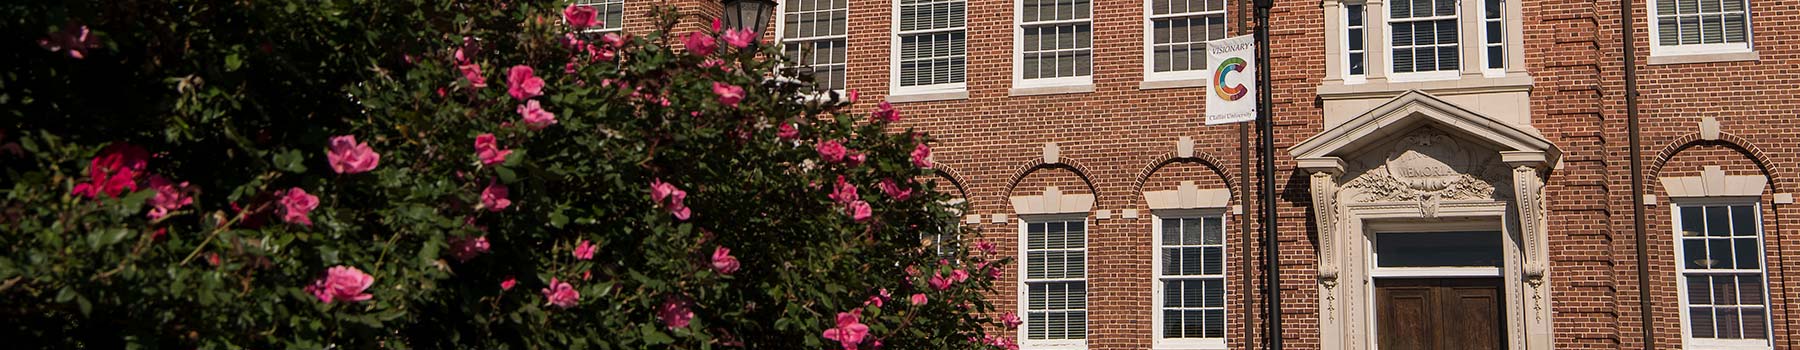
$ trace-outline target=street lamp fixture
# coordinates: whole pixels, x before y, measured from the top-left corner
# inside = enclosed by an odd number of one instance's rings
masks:
[[[732,29],[748,30],[759,39],[768,25],[773,10],[777,4],[772,0],[723,0],[723,15],[726,28]]]

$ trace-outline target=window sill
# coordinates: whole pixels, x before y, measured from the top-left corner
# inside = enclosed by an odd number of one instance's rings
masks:
[[[1437,95],[1449,95],[1506,92],[1529,92],[1534,82],[1532,77],[1522,72],[1502,77],[1489,77],[1477,75],[1448,80],[1414,81],[1397,82],[1386,80],[1370,80],[1357,84],[1347,84],[1341,81],[1326,82],[1317,88],[1317,94],[1321,100],[1341,100],[1375,98],[1390,98],[1412,90],[1420,90]]]
[[[1139,83],[1139,90],[1167,89],[1174,88],[1183,88],[1204,87],[1206,84],[1206,79],[1172,79],[1170,80],[1146,80]]]
[[[1096,90],[1093,84],[1078,84],[1076,85],[1066,85],[1035,87],[1025,87],[1013,88],[1009,90],[1009,96],[1023,96],[1046,95],[1060,94],[1081,93],[1090,93]]]
[[[930,101],[961,100],[965,100],[969,98],[968,90],[957,90],[953,91],[934,92],[920,93],[911,93],[893,94],[886,96],[885,101],[892,103],[925,102]]]
[[[1664,65],[1679,64],[1754,61],[1760,61],[1759,51],[1751,50],[1747,51],[1712,53],[1690,54],[1678,54],[1650,55],[1648,62],[1649,65]]]

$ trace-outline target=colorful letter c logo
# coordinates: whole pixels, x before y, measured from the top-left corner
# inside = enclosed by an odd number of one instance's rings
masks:
[[[1221,98],[1226,101],[1234,101],[1239,99],[1246,95],[1249,90],[1241,84],[1230,86],[1225,86],[1225,79],[1228,73],[1233,72],[1242,72],[1247,63],[1241,58],[1237,57],[1233,57],[1223,61],[1215,71],[1214,82],[1215,92]]]

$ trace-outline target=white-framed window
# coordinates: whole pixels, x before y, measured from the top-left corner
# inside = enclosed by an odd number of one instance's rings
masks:
[[[966,50],[966,2],[962,0],[899,0],[895,2],[894,36],[891,63],[893,94],[944,92],[965,90]]]
[[[1168,80],[1205,79],[1207,69],[1207,42],[1224,38],[1229,34],[1226,20],[1227,5],[1225,0],[1146,0],[1145,81]]]
[[[1505,67],[1506,35],[1504,15],[1505,11],[1504,0],[1482,0],[1482,11],[1481,26],[1483,70],[1485,74],[1494,75],[1503,74]]]
[[[798,73],[812,76],[815,88],[821,91],[845,89],[847,53],[847,0],[785,0],[781,7],[782,19],[778,24],[784,54],[791,60],[799,64]]]
[[[1014,69],[1014,87],[1027,87],[1092,84],[1092,0],[1015,0],[1016,10]]]
[[[1674,203],[1676,251],[1681,299],[1684,346],[1691,348],[1724,349],[1771,349],[1770,332],[1760,210],[1755,198],[1732,199],[1709,198],[1705,200],[1685,200]]]
[[[1345,44],[1344,67],[1344,75],[1349,79],[1359,80],[1366,76],[1367,66],[1367,5],[1363,3],[1346,3],[1343,7],[1343,23],[1345,23],[1344,37],[1342,39]]]
[[[1153,306],[1153,347],[1160,349],[1225,349],[1226,301],[1225,217],[1222,210],[1173,210],[1154,213],[1156,223],[1153,228],[1156,255]]]
[[[1020,218],[1021,268],[1019,312],[1026,323],[1018,333],[1022,347],[1036,349],[1052,348],[1063,349],[1081,349],[1086,347],[1087,315],[1087,288],[1086,273],[1087,231],[1085,214],[1026,217]]]
[[[1460,40],[1459,21],[1460,7],[1457,0],[1394,0],[1388,3],[1387,23],[1389,30],[1390,73],[1397,80],[1452,78],[1460,75]]]
[[[597,13],[596,19],[601,23],[586,30],[588,32],[609,32],[621,30],[623,28],[624,6],[624,0],[578,0],[576,4],[594,8]]]
[[[1652,46],[1652,55],[1669,55],[1746,52],[1751,50],[1751,33],[1748,0],[1650,0],[1650,29],[1655,35]]]

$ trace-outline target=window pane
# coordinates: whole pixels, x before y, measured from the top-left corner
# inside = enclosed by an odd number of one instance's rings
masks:
[[[1206,333],[1205,328],[1206,322],[1204,313],[1197,310],[1186,312],[1183,322],[1184,326],[1184,335],[1187,337],[1198,337],[1202,336]]]
[[[1168,338],[1179,338],[1183,337],[1182,329],[1182,311],[1178,310],[1163,310],[1163,337]]]
[[[1733,257],[1732,239],[1719,238],[1707,240],[1709,264],[1705,267],[1712,269],[1729,269],[1736,265]]]
[[[1376,240],[1377,266],[1382,267],[1480,266],[1501,266],[1503,259],[1501,247],[1501,236],[1498,232],[1486,231],[1468,232],[1394,233],[1377,233]]]
[[[1167,245],[1180,245],[1180,219],[1161,219],[1162,239],[1162,244]]]
[[[1737,269],[1760,269],[1760,257],[1757,238],[1738,238],[1734,240],[1736,266]]]
[[[1218,275],[1222,274],[1222,266],[1223,262],[1222,249],[1218,247],[1204,247],[1202,255],[1203,267],[1203,273],[1207,275]]]
[[[1491,46],[1487,48],[1488,69],[1497,69],[1504,68],[1505,57],[1504,52],[1504,46]]]
[[[1764,301],[1763,288],[1763,282],[1759,275],[1742,275],[1737,278],[1738,305],[1763,305]]]
[[[1687,283],[1687,300],[1690,305],[1710,305],[1712,300],[1710,278],[1704,275],[1691,275],[1686,277]]]
[[[1727,207],[1721,206],[1708,206],[1706,209],[1706,232],[1708,236],[1731,236],[1730,219],[1728,216]]]
[[[1743,330],[1742,338],[1749,339],[1767,339],[1768,333],[1765,309],[1760,307],[1754,308],[1744,308],[1740,310]]]
[[[1167,280],[1164,286],[1164,308],[1175,308],[1184,307],[1182,295],[1186,285],[1183,285],[1189,281],[1181,280]]]
[[[1661,17],[1657,19],[1658,27],[1658,42],[1662,45],[1668,46],[1671,45],[1679,45],[1679,29],[1676,23],[1676,17]]]
[[[1210,338],[1224,338],[1224,321],[1223,310],[1205,310],[1207,324],[1205,337]]]
[[[1712,308],[1708,307],[1690,307],[1689,309],[1690,323],[1691,321],[1690,331],[1693,337],[1698,338],[1715,338],[1716,328],[1713,318]]]
[[[1684,237],[1701,236],[1704,231],[1704,217],[1701,215],[1704,207],[1690,206],[1680,208],[1680,219]]]
[[[1187,245],[1196,245],[1201,244],[1202,229],[1200,220],[1191,218],[1182,220],[1182,229],[1183,231],[1182,244]]]
[[[1742,339],[1741,319],[1737,308],[1715,308],[1715,320],[1718,332],[1717,337],[1721,339]]]
[[[1683,239],[1682,242],[1683,253],[1682,260],[1685,264],[1685,267],[1689,269],[1706,269],[1709,264],[1706,257],[1706,241],[1703,239]]]
[[[1203,219],[1204,223],[1204,232],[1202,244],[1213,245],[1222,244],[1222,236],[1223,232],[1222,221],[1222,217],[1207,217]]]
[[[1730,206],[1732,218],[1733,228],[1733,234],[1737,236],[1756,236],[1758,224],[1756,220],[1753,206],[1743,205]]]
[[[1713,276],[1711,285],[1712,305],[1738,305],[1738,297],[1736,280],[1734,276]]]

